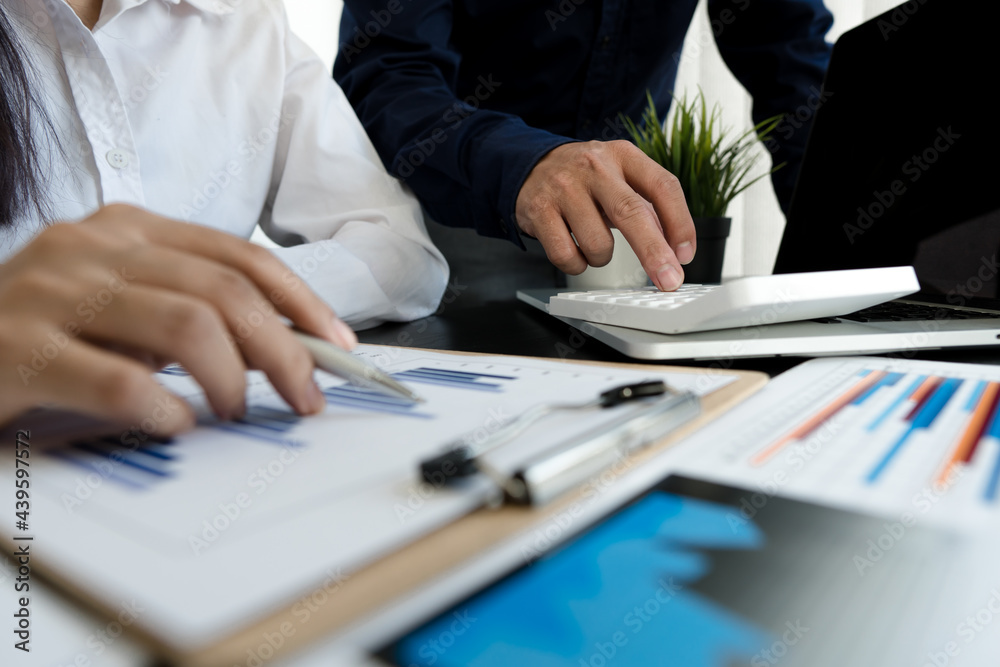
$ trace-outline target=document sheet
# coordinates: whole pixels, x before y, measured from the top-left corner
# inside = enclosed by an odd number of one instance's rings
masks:
[[[679,471],[758,489],[764,497],[778,494],[840,507],[892,515],[908,512],[923,522],[979,534],[985,525],[1000,526],[1000,367],[899,359],[854,357],[811,360],[773,379],[765,388],[690,439],[677,451]]]
[[[301,418],[292,412],[260,373],[250,373],[245,418],[222,423],[210,415],[200,389],[181,367],[167,367],[158,376],[164,385],[195,406],[202,418],[194,431],[169,441],[152,438],[140,423],[128,429],[80,436],[69,421],[38,413],[11,426],[31,432],[32,510],[30,524],[21,529],[4,525],[6,539],[30,537],[33,562],[111,610],[123,600],[133,600],[146,611],[134,622],[166,642],[192,647],[209,643],[284,606],[308,613],[315,591],[333,591],[357,568],[480,506],[494,490],[484,480],[474,479],[453,489],[417,483],[418,463],[460,437],[484,438],[515,416],[542,402],[584,402],[620,384],[660,378],[675,388],[706,394],[736,379],[722,371],[666,373],[653,366],[639,370],[515,357],[453,355],[416,350],[363,346],[356,351],[425,397],[426,403],[412,404],[350,385],[340,378],[317,371],[317,379],[329,403],[323,415]],[[636,406],[627,404],[614,409],[555,413],[527,429],[493,461],[499,469],[509,468],[543,448],[584,433]],[[15,466],[12,455],[0,463],[0,476],[13,485]]]

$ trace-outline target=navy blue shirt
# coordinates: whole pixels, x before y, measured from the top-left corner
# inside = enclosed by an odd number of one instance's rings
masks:
[[[669,106],[685,36],[698,0],[345,0],[334,76],[345,91],[387,168],[411,187],[434,219],[449,226],[474,227],[480,234],[508,238],[520,245],[514,214],[517,194],[531,169],[550,149],[573,140],[628,138],[619,111],[639,122],[650,89],[662,119]],[[785,112],[786,118],[768,146],[776,163],[789,163],[771,177],[782,208],[788,205],[831,49],[824,37],[833,19],[821,0],[709,0],[708,8],[716,43],[727,65],[753,97],[754,122]]]

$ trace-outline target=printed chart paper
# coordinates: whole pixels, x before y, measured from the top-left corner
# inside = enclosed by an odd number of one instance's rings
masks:
[[[136,599],[147,611],[136,622],[167,641],[191,647],[208,643],[314,591],[317,586],[334,587],[358,567],[480,506],[491,490],[483,480],[471,481],[459,490],[442,490],[416,484],[418,463],[461,435],[486,436],[507,420],[541,402],[583,402],[614,386],[659,378],[678,388],[708,394],[736,378],[719,372],[668,373],[512,357],[458,356],[415,350],[363,346],[357,351],[417,391],[427,402],[415,405],[351,386],[330,374],[316,373],[329,405],[323,415],[306,418],[295,416],[259,372],[250,374],[245,418],[221,423],[208,413],[201,392],[181,367],[169,367],[159,374],[162,383],[197,407],[202,415],[198,429],[171,441],[153,441],[140,427],[103,437],[61,437],[56,445],[41,445],[41,433],[50,441],[61,425],[43,422],[33,434],[32,470],[33,508],[30,532],[34,559],[112,609],[123,599]],[[595,410],[589,413],[557,413],[539,422],[504,449],[511,462],[573,435],[587,432],[621,412]],[[13,480],[13,462],[3,461],[0,476]]]

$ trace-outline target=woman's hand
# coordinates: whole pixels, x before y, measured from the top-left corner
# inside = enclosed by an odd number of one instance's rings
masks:
[[[245,410],[245,372],[248,367],[262,369],[285,400],[301,414],[322,411],[325,401],[312,379],[313,359],[280,318],[282,314],[304,330],[348,349],[358,342],[352,331],[301,280],[267,250],[236,237],[196,225],[169,220],[126,205],[106,206],[80,223],[52,225],[6,263],[0,265],[0,425],[29,408],[44,404],[73,410],[120,423],[156,422],[156,433],[166,436],[194,426],[192,409],[160,386],[149,370],[170,361],[180,362],[202,386],[214,411],[222,418],[239,417]]]

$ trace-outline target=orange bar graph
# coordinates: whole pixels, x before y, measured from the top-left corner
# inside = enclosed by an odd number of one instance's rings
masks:
[[[868,374],[853,386],[844,392],[798,427],[749,459],[752,466],[758,466],[768,461],[789,443],[803,438],[813,431],[886,375],[886,371],[876,371]]]
[[[933,391],[942,384],[944,378],[937,376],[929,376],[917,388],[911,395],[910,399],[914,404],[911,410],[905,417],[905,421],[911,421],[920,410],[928,399]]]
[[[942,378],[937,376],[928,376],[913,392],[909,398],[909,399],[918,404],[924,398],[931,389],[942,381]]]
[[[958,439],[949,456],[935,480],[939,485],[947,482],[954,467],[959,463],[968,462],[971,458],[971,454],[981,438],[989,420],[997,405],[998,391],[1000,391],[1000,383],[990,382],[984,389],[975,408],[972,413],[966,427]]]

